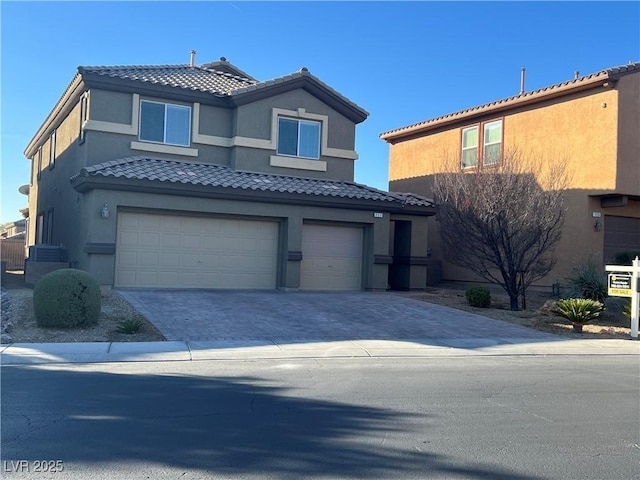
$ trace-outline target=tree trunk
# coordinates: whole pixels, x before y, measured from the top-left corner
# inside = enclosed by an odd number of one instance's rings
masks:
[[[517,311],[519,310],[518,299],[518,295],[517,293],[513,294],[511,293],[509,294],[510,300],[510,307],[511,311]]]

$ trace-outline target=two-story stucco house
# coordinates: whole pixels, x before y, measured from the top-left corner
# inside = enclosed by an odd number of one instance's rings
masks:
[[[516,150],[527,156],[533,156],[548,162],[566,162],[570,185],[566,192],[567,211],[561,239],[555,251],[557,262],[555,269],[538,284],[545,285],[556,283],[570,274],[573,267],[589,256],[602,263],[609,262],[617,252],[640,250],[640,63],[631,63],[585,76],[576,75],[568,81],[382,133],[380,137],[390,144],[389,188],[430,196],[433,175],[439,173],[443,153],[458,158],[461,171],[489,167],[500,158],[501,153]],[[462,268],[443,261],[441,275],[446,280],[478,280]],[[433,217],[430,221],[429,244],[434,259],[442,260],[441,243]]]
[[[391,193],[354,183],[355,129],[369,114],[304,69],[269,81],[259,81],[223,59],[197,66],[193,60],[185,65],[81,67],[24,152],[32,164],[29,203],[28,245],[62,245],[70,265],[91,272],[101,284],[119,287],[295,289],[357,289],[418,288],[425,285],[427,217],[434,214],[432,202],[416,195]]]

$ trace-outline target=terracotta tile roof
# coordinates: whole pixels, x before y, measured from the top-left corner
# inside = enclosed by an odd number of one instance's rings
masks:
[[[459,111],[381,133],[380,138],[390,140],[397,136],[413,133],[428,129],[433,126],[439,125],[477,114],[498,109],[502,107],[508,107],[539,98],[543,98],[555,94],[560,94],[565,91],[572,90],[598,82],[616,78],[629,73],[640,72],[640,61],[603,70],[598,72],[528,92]]]
[[[358,200],[367,200],[394,204],[398,206],[431,207],[435,204],[429,199],[409,193],[386,192],[359,183],[237,171],[225,166],[160,159],[141,156],[133,156],[113,161],[109,161],[83,168],[78,174],[71,178],[72,182],[89,177],[109,177],[188,184],[209,187],[219,187],[233,189],[339,198]]]

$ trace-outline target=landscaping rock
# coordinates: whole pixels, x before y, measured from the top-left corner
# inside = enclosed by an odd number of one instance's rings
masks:
[[[5,333],[4,333],[0,335],[0,344],[8,344],[13,343],[13,340],[11,336]]]
[[[537,311],[538,314],[548,316],[555,316],[554,309],[557,303],[557,301],[553,300],[547,300]]]

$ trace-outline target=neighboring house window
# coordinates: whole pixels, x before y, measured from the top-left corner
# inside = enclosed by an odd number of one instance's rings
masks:
[[[484,139],[483,158],[483,162],[485,165],[498,163],[500,160],[502,140],[502,120],[496,121],[484,124]]]
[[[479,127],[477,126],[462,129],[462,168],[477,166],[478,154],[478,137]]]
[[[278,120],[278,129],[277,154],[294,156],[313,159],[318,159],[320,155],[320,122],[304,120],[300,120],[280,117]]]
[[[141,101],[140,116],[140,127],[139,140],[144,141],[182,146],[188,146],[190,141],[191,107],[186,106],[147,101]]]
[[[49,169],[53,169],[55,165],[56,155],[56,130],[55,130],[51,133],[50,140],[50,146],[49,165]]]
[[[79,139],[79,143],[83,143],[85,139],[85,132],[83,128],[84,124],[88,119],[88,98],[86,94],[81,97],[80,104],[80,118],[79,133],[78,137]]]
[[[481,160],[483,165],[490,165],[499,163],[502,151],[502,120],[497,120],[468,127],[462,129],[462,150],[461,160],[462,168],[476,167]],[[482,142],[479,141],[482,137]]]

